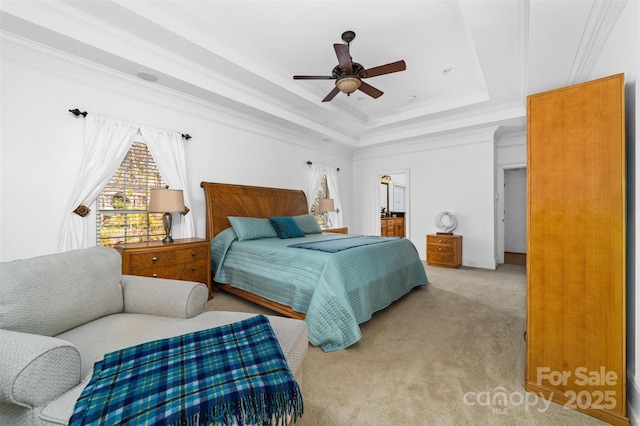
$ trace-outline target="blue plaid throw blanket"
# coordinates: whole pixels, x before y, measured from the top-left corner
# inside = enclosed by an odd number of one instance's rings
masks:
[[[215,425],[240,424],[273,425],[286,424],[288,415],[295,421],[303,412],[302,395],[266,316],[259,315],[243,321],[224,326],[142,344],[107,354],[103,360],[95,363],[93,376],[76,403],[69,425]]]

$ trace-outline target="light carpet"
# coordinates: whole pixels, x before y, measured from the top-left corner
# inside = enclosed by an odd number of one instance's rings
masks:
[[[303,366],[304,415],[296,424],[301,426],[332,425],[598,425],[604,424],[594,418],[537,397],[524,391],[526,286],[525,266],[502,265],[494,271],[470,268],[447,269],[425,265],[430,284],[416,289],[373,317],[361,326],[363,336],[361,341],[345,350],[327,353],[311,345]],[[206,310],[226,310],[261,313],[274,315],[271,311],[227,293],[219,292],[206,305]]]

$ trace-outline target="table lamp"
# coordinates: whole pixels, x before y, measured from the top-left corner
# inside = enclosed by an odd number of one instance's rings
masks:
[[[172,219],[172,212],[182,212],[185,208],[184,204],[183,191],[171,189],[167,186],[166,188],[151,188],[150,191],[149,212],[160,212],[164,213],[163,218],[163,223],[165,234],[165,238],[161,241],[166,244],[174,242],[171,235]]]
[[[318,211],[323,213],[324,221],[324,225],[325,229],[331,227],[330,221],[328,217],[328,211],[335,211],[334,199],[318,199]]]

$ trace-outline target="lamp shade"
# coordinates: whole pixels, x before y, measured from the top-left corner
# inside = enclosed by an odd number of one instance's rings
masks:
[[[321,212],[335,211],[334,199],[318,199],[318,211]]]
[[[183,191],[181,190],[158,188],[152,188],[150,191],[149,212],[182,212],[185,208],[184,204]]]

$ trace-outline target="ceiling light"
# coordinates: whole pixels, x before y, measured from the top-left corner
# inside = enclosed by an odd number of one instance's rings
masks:
[[[336,81],[336,87],[342,92],[348,95],[353,92],[357,90],[360,86],[361,82],[359,78],[353,77],[344,77]]]
[[[415,95],[410,95],[408,98],[408,102],[412,102],[416,100],[415,99],[418,97]]]
[[[456,68],[454,67],[450,67],[443,70],[442,73],[445,74],[445,75],[454,73],[456,70]]]
[[[155,82],[159,80],[159,78],[155,75],[148,73],[142,72],[140,72],[136,74],[138,77],[146,81],[153,82]]]

